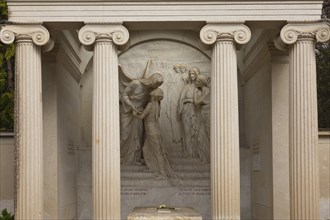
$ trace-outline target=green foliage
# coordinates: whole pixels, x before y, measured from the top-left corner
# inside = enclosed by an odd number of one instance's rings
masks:
[[[322,12],[322,17],[325,18],[330,18],[330,0],[324,0]]]
[[[9,45],[5,45],[0,43],[0,130],[12,130],[14,125],[13,120],[14,122],[14,85],[13,81],[14,79],[13,75],[14,65],[13,66],[14,60],[15,48],[14,44]],[[7,10],[7,5],[4,0],[0,0],[0,17],[1,21],[6,20],[8,15]]]
[[[7,6],[6,1],[2,0],[0,0],[0,20],[7,20],[8,13],[7,10]]]
[[[8,209],[4,209],[1,213],[0,218],[0,220],[14,220],[14,215],[13,215],[6,210]]]
[[[317,71],[318,97],[318,110],[319,124],[319,128],[330,128],[330,45],[329,43],[323,44],[320,43],[316,45],[317,67]]]
[[[8,44],[5,54],[5,59],[8,60],[12,59],[12,58],[15,54],[16,49],[15,44],[10,44],[9,46]]]
[[[317,78],[317,83],[318,89],[317,87],[318,99],[318,112],[319,128],[330,128],[330,43],[316,43]],[[330,14],[330,0],[325,0],[323,6],[323,13],[322,17],[329,22]]]

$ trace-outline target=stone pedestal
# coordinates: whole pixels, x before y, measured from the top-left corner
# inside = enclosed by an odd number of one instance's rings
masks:
[[[290,199],[291,219],[319,219],[319,188],[318,157],[318,137],[317,104],[316,73],[315,46],[315,40],[322,42],[330,40],[330,29],[328,25],[321,23],[293,23],[285,26],[281,31],[281,38],[283,42],[290,45],[290,84],[289,105],[290,111],[289,115],[290,119],[290,135],[289,139],[290,143]]]
[[[41,74],[41,46],[47,43],[49,39],[49,33],[44,27],[35,25],[17,25],[13,26],[7,26],[2,29],[0,35],[2,43],[12,43],[16,38],[15,95],[15,134],[16,156],[16,202],[15,219],[43,219],[43,144],[42,140],[43,136],[42,119],[42,97]]]
[[[205,26],[200,33],[200,37],[205,44],[213,44],[211,83],[211,178],[212,219],[240,219],[240,180],[239,157],[238,97],[237,74],[237,59],[235,47],[235,42],[241,44],[247,43],[251,36],[250,30],[245,25],[239,24],[211,24]]]
[[[129,34],[125,27],[118,25],[85,25],[79,32],[79,39],[85,45],[94,45],[94,55],[93,62],[94,66],[93,85],[93,150],[92,160],[93,184],[93,219],[120,219],[120,136],[119,113],[119,99],[118,76],[118,60],[116,44],[119,45],[125,44],[128,40]]]

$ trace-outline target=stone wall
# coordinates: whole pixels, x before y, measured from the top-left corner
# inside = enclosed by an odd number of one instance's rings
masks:
[[[12,135],[13,134],[4,135],[0,133],[0,211],[5,208],[6,208],[11,212],[15,211],[14,210],[14,166],[15,168],[14,159],[14,139]]]
[[[80,121],[80,96],[79,94],[80,86],[63,67],[60,63],[57,67],[57,76],[58,94],[57,98],[58,124],[57,128],[58,136],[57,138],[58,142],[58,174],[59,218],[70,219],[76,219],[77,197],[77,158],[76,149],[80,143],[80,128],[81,130]]]
[[[56,71],[56,63],[51,61],[43,64],[43,74],[42,78],[43,94],[43,127],[44,155],[44,165],[43,169],[44,179],[44,215],[45,219],[59,218],[58,184],[53,184],[58,182],[58,151],[59,153],[58,144],[58,127],[57,129],[58,121],[57,96],[57,85],[56,81],[57,76]]]
[[[320,173],[320,215],[321,219],[328,220],[330,219],[330,187],[330,131],[323,131],[319,132],[319,159],[320,163],[319,167]]]
[[[285,62],[281,62],[274,57],[272,59],[271,75],[272,107],[272,163],[273,181],[273,219],[290,219],[289,183],[289,106],[285,104],[289,102],[289,65],[284,58]]]
[[[244,102],[245,136],[245,144],[251,150],[252,170],[252,217],[258,219],[271,219],[273,214],[272,209],[273,206],[272,201],[272,139],[271,135],[272,131],[271,112],[271,77],[269,68],[270,68],[268,64],[264,64],[257,72],[247,83],[244,88]]]
[[[92,152],[91,148],[92,136],[92,93],[92,89],[93,81],[92,74],[85,74],[83,79],[83,83],[81,87],[81,106],[82,110],[81,115],[82,118],[81,123],[82,126],[81,131],[81,144],[77,150],[77,157],[78,161],[77,166],[78,167],[77,174],[77,207],[78,219],[87,219],[87,216],[92,216],[92,175],[91,171],[92,163]],[[85,71],[90,71],[90,64]]]

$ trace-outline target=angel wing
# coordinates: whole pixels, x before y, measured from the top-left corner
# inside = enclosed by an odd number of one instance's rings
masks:
[[[144,79],[149,77],[149,67],[152,61],[152,59],[149,59],[146,66],[144,73],[142,77]]]
[[[119,81],[119,99],[121,104],[123,100],[122,101],[122,96],[125,89],[128,85],[133,79],[132,79],[128,76],[127,76],[123,70],[121,65],[119,63],[118,68],[118,73],[119,77],[118,75]]]
[[[119,81],[119,87],[120,103],[122,103],[122,96],[125,89],[129,84],[129,83],[133,81],[135,79],[130,78],[124,71],[121,65],[119,63],[118,67]],[[149,67],[151,63],[152,60],[148,60],[146,67],[143,74],[142,79],[148,78],[149,76]]]

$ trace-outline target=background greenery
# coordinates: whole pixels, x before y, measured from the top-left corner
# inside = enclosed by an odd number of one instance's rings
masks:
[[[5,209],[1,211],[0,216],[0,220],[14,220],[14,215],[13,215],[6,210],[8,209]]]
[[[13,130],[14,106],[14,57],[15,48],[14,44],[8,45],[0,44],[0,130]],[[330,43],[320,44],[322,43],[317,43],[316,47],[317,65],[318,102],[318,106],[319,128],[330,128]],[[6,1],[0,0],[0,25],[4,23],[8,18]],[[329,22],[330,20],[330,0],[325,0],[321,16]]]
[[[14,73],[13,75],[14,69],[14,58],[15,48],[14,44],[8,45],[0,44],[0,130],[13,130],[14,112]],[[0,25],[4,23],[7,19],[7,6],[5,0],[0,0]]]
[[[319,124],[319,128],[330,128],[330,43],[320,44],[322,43],[317,43],[316,47],[317,65],[317,80],[318,90],[317,88],[318,96],[318,110]],[[330,22],[330,0],[325,0],[323,6],[322,17],[328,21],[326,22]]]

